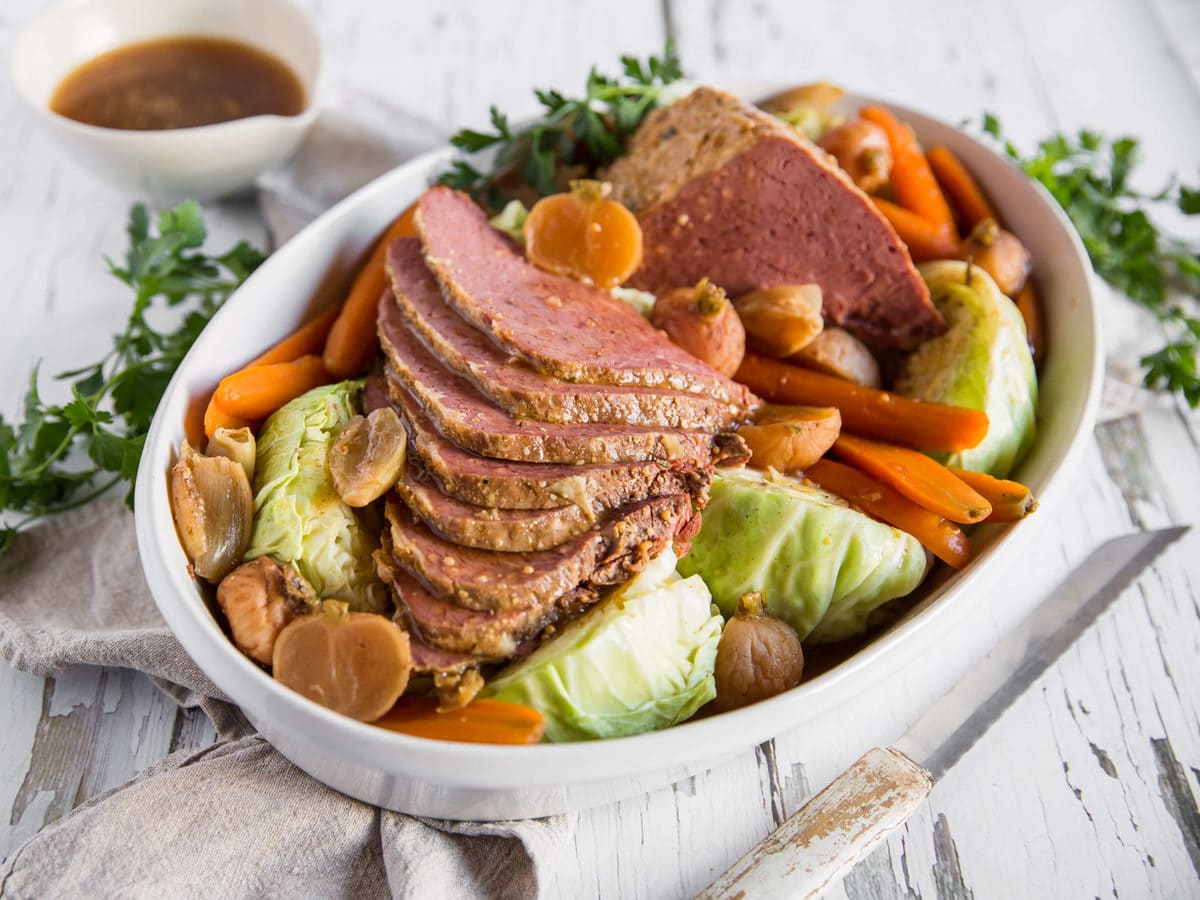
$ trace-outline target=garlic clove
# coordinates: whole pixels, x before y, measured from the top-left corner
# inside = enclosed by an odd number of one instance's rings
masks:
[[[181,447],[179,458],[170,471],[169,486],[172,511],[181,542],[196,574],[213,583],[218,582],[241,562],[249,543],[253,516],[253,498],[248,478],[242,465],[228,458],[204,456],[198,453],[185,441]]]
[[[373,410],[367,417],[355,416],[332,443],[328,458],[329,471],[340,498],[350,507],[363,507],[382,496],[394,486],[399,477],[406,458],[406,432],[396,411],[388,406]]]

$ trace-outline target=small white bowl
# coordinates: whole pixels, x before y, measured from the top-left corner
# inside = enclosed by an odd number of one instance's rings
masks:
[[[17,40],[10,60],[14,84],[43,127],[77,163],[116,188],[166,198],[192,197],[201,199],[229,193],[249,186],[258,174],[283,162],[293,153],[316,116],[322,53],[317,27],[309,12],[292,0],[69,0],[45,12],[28,25]],[[176,36],[202,36],[237,40],[269,52],[287,64],[300,80],[305,92],[305,109],[296,116],[260,115],[207,126],[158,131],[123,130],[83,124],[51,111],[49,103],[56,88],[73,69],[101,54],[132,43]]]

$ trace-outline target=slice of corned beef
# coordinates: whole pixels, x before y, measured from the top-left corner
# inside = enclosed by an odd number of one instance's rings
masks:
[[[472,505],[445,494],[422,472],[418,463],[410,459],[394,489],[412,513],[437,534],[449,541],[466,546],[505,552],[525,552],[547,549],[575,538],[593,527],[594,515],[571,502],[559,507],[542,509],[502,509]]]
[[[389,288],[380,298],[378,326],[380,343],[399,384],[393,379],[389,385],[393,394],[404,389],[418,401],[443,435],[468,450],[490,457],[522,461],[578,464],[656,459],[661,460],[691,459],[707,466],[722,443],[713,433],[628,425],[567,425],[516,419],[487,400],[468,381],[453,372],[423,345],[402,319]]]
[[[655,461],[586,465],[540,464],[493,459],[469,452],[443,437],[417,403],[406,391],[400,391],[395,400],[408,432],[411,455],[444,493],[474,506],[507,509],[543,510],[573,504],[596,515],[647,497],[681,493],[692,494],[701,505],[711,479],[711,470],[688,459],[666,463]],[[740,438],[733,457],[744,459],[748,454]],[[382,375],[377,383],[387,390]]]
[[[822,288],[825,317],[879,346],[909,348],[945,328],[905,248],[888,222],[831,159],[785,124],[729,94],[701,86],[686,97],[649,115],[631,140],[628,154],[615,162],[604,176],[614,184],[614,196],[637,213],[644,234],[644,260],[630,284],[654,292],[694,283],[706,276],[733,296],[752,290],[785,284],[816,283]]]
[[[725,378],[671,342],[628,305],[605,292],[571,279],[541,271],[517,254],[503,236],[489,225],[485,213],[464,194],[436,186],[419,199],[416,221],[427,264],[438,278],[448,303],[503,348],[531,362],[541,370],[565,380],[606,384],[660,387],[705,394],[724,402],[748,407],[752,398],[745,387]]]
[[[406,506],[393,495],[388,498],[385,508],[393,554],[398,563],[412,572],[434,596],[466,608],[483,611],[554,607],[560,599],[580,587],[596,588],[623,582],[642,569],[648,560],[662,551],[678,533],[686,534],[692,517],[692,500],[686,494],[655,498],[632,505],[575,540],[536,553],[505,553],[466,547],[445,541],[413,518]]]
[[[566,381],[544,374],[501,348],[447,304],[434,277],[425,264],[418,240],[404,237],[393,242],[387,250],[387,266],[398,307],[411,329],[444,364],[469,380],[492,401],[514,415],[552,423],[609,423],[717,431],[731,426],[747,412],[741,405],[724,403],[709,395],[638,386],[600,385]]]
[[[426,643],[451,652],[502,660],[514,656],[523,643],[534,638],[548,625],[553,624],[595,602],[598,596],[594,590],[578,587],[562,595],[552,604],[484,611],[469,609],[433,595],[393,557],[389,565],[390,539],[385,531],[377,568],[381,577],[391,586],[395,598]]]

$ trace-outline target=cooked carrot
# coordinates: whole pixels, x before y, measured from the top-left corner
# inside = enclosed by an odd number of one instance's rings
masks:
[[[891,112],[880,106],[866,106],[859,111],[860,117],[877,125],[887,133],[893,159],[891,180],[894,191],[902,206],[940,227],[954,229],[955,225],[952,211],[910,127],[896,118]]]
[[[240,370],[221,380],[210,406],[215,404],[234,416],[249,420],[263,419],[296,397],[331,380],[320,356],[310,354],[291,361],[251,367]]]
[[[385,258],[388,245],[397,238],[415,236],[415,204],[404,211],[389,227],[376,245],[366,263],[357,274],[339,314],[326,339],[323,356],[325,367],[330,374],[338,378],[349,378],[361,374],[368,366],[377,353],[376,318],[379,299],[386,286]]]
[[[992,513],[992,506],[984,496],[954,475],[948,468],[918,451],[843,434],[835,441],[833,449],[839,458],[891,487],[912,501],[945,519],[964,524],[973,524],[984,520]]]
[[[321,353],[330,330],[341,308],[334,305],[277,343],[247,364],[244,368],[292,361],[302,356]]]
[[[945,147],[939,146],[931,149],[926,156],[936,179],[958,216],[962,234],[969,234],[978,224],[986,219],[997,219],[996,214],[976,180],[953,152]]]
[[[401,698],[393,708],[374,724],[394,731],[425,738],[464,742],[498,744],[535,744],[541,739],[546,727],[545,716],[531,708],[491,699],[476,699],[458,710],[442,713],[436,711],[436,702],[433,698],[413,696]]]
[[[872,197],[872,201],[893,227],[908,249],[913,260],[917,262],[959,258],[959,243],[952,227],[938,226],[921,216],[882,198]]]
[[[1036,510],[1039,504],[1029,488],[1018,482],[996,478],[986,473],[969,471],[957,468],[950,468],[952,473],[979,493],[987,498],[992,507],[992,513],[985,521],[990,522],[1006,522],[1020,519]]]
[[[912,535],[935,556],[956,568],[961,568],[970,559],[970,547],[968,538],[958,526],[912,502],[891,488],[854,468],[828,459],[822,459],[805,470],[805,476],[824,489],[841,497],[870,515]]]
[[[770,402],[798,405],[837,407],[841,412],[843,430],[921,450],[953,452],[974,447],[987,435],[988,417],[981,411],[910,399],[896,394],[866,387],[848,381],[748,352],[734,378]]]
[[[223,428],[235,429],[252,425],[250,421],[233,415],[227,411],[214,395],[209,401],[204,413],[203,426],[206,439],[211,439],[218,428]]]
[[[1040,367],[1043,358],[1045,346],[1044,325],[1041,310],[1041,305],[1031,282],[1027,282],[1017,296],[1015,302],[1024,319],[1027,333],[1027,340],[1035,364]]]

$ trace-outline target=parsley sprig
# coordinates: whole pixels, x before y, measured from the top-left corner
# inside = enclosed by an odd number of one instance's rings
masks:
[[[44,516],[82,506],[122,480],[130,483],[128,501],[132,504],[132,487],[146,434],[168,383],[197,336],[231,292],[262,262],[265,256],[243,241],[216,258],[199,251],[207,235],[198,204],[190,201],[160,213],[154,232],[145,206],[132,208],[127,229],[129,246],[123,266],[105,259],[111,273],[134,289],[135,299],[123,332],[115,336],[111,350],[96,363],[58,375],[57,379],[70,382],[70,399],[62,405],[46,404],[39,394],[39,369],[32,370],[21,424],[11,424],[0,418],[0,512],[18,520],[0,530],[0,555],[7,549],[19,529]],[[156,307],[177,308],[173,329],[159,330],[148,318]]]
[[[451,137],[451,144],[470,155],[493,149],[490,167],[483,171],[466,160],[457,160],[438,181],[465,191],[495,211],[512,195],[505,187],[515,178],[543,196],[561,190],[554,177],[561,168],[578,168],[580,176],[610,163],[623,153],[626,140],[662,98],[665,87],[684,77],[672,44],[669,40],[661,57],[651,55],[645,63],[631,56],[621,56],[623,77],[602,76],[594,67],[589,74],[584,98],[568,98],[553,89],[534,91],[544,111],[541,118],[524,128],[514,130],[505,114],[491,106],[491,131],[463,130]]]
[[[1141,358],[1145,386],[1179,392],[1193,408],[1200,406],[1200,320],[1195,307],[1200,298],[1200,248],[1161,232],[1150,216],[1156,205],[1171,204],[1187,215],[1200,215],[1200,189],[1172,182],[1156,194],[1143,194],[1130,185],[1138,162],[1138,140],[1128,137],[1109,139],[1086,129],[1074,136],[1056,135],[1040,142],[1032,155],[1025,156],[1005,137],[995,116],[984,116],[984,130],[1001,144],[1006,155],[1048,190],[1071,218],[1098,274],[1133,301],[1151,311],[1161,323],[1167,338],[1162,348]]]

